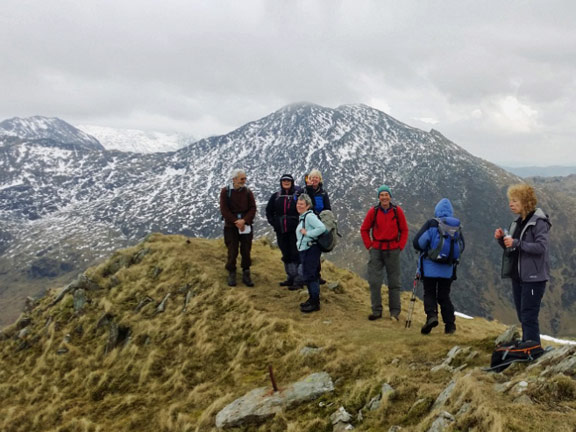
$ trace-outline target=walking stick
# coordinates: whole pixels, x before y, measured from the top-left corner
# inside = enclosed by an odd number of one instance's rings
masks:
[[[418,274],[417,274],[414,279],[412,294],[410,300],[411,303],[410,306],[409,314],[405,324],[405,328],[410,328],[411,324],[411,321],[415,303],[416,301],[416,295],[415,295],[417,287],[418,282],[420,279]]]

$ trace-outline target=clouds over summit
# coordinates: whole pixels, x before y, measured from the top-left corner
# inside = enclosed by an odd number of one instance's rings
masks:
[[[576,4],[567,0],[546,2],[463,2],[321,1],[310,2],[226,1],[108,1],[4,0],[0,8],[0,46],[4,59],[0,74],[2,118],[36,115],[60,116],[68,121],[118,127],[186,132],[201,136],[223,133],[293,102],[306,101],[332,107],[349,103],[363,103],[382,109],[401,120],[426,130],[432,125],[476,155],[498,162],[543,163],[576,163],[576,152],[570,143],[576,128],[571,113],[576,109],[576,59],[572,52],[576,42]],[[557,150],[543,155],[530,145],[546,143]]]

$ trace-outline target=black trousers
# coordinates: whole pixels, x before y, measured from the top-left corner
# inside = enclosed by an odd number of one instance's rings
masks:
[[[228,251],[227,262],[225,268],[230,272],[236,272],[236,263],[239,250],[241,255],[241,267],[243,270],[251,268],[251,249],[253,237],[253,230],[248,234],[241,235],[236,227],[224,227],[224,241]]]
[[[299,252],[297,248],[297,241],[296,232],[279,233],[276,233],[278,246],[281,251],[282,255],[282,261],[287,264],[293,263],[297,264],[299,261]]]
[[[444,324],[452,324],[455,322],[454,307],[450,298],[450,294],[452,279],[440,278],[433,278],[423,277],[424,295],[424,306],[425,312],[428,318],[432,316],[438,316],[438,305],[440,305],[441,313]]]

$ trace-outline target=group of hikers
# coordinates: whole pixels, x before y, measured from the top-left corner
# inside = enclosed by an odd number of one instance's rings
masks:
[[[291,290],[298,290],[306,286],[309,294],[308,300],[300,305],[300,311],[308,313],[320,310],[320,286],[326,282],[321,275],[321,250],[317,240],[328,230],[322,220],[325,214],[331,211],[329,195],[324,188],[320,171],[314,168],[305,177],[305,186],[299,187],[291,174],[281,175],[279,189],[272,194],[266,206],[266,219],[274,229],[287,278],[278,284]],[[516,184],[508,188],[509,209],[517,216],[508,229],[496,228],[494,237],[503,249],[502,278],[511,278],[515,308],[522,327],[522,341],[540,341],[539,321],[538,317],[541,302],[549,276],[549,232],[551,225],[548,217],[537,205],[535,190],[528,184]],[[456,269],[465,244],[459,219],[454,216],[454,209],[449,199],[443,198],[436,204],[433,217],[422,226],[413,239],[412,245],[419,253],[416,279],[423,282],[426,321],[421,330],[421,334],[428,334],[439,325],[438,312],[440,308],[445,334],[453,334],[456,330],[454,307],[450,297],[451,284],[456,278]],[[388,284],[388,299],[390,319],[399,321],[401,309],[401,278],[400,255],[408,241],[408,226],[404,212],[400,206],[393,204],[391,187],[382,184],[377,191],[378,204],[369,209],[360,228],[360,232],[364,245],[369,252],[367,278],[370,288],[371,312],[367,319],[373,321],[383,318],[381,290],[385,270]],[[257,210],[254,195],[246,185],[246,171],[235,168],[230,175],[231,184],[220,191],[220,208],[224,222],[224,240],[228,251],[226,264],[228,286],[237,286],[237,272],[236,263],[239,251],[241,256],[242,283],[250,287],[254,286],[250,273],[253,232],[252,227]]]

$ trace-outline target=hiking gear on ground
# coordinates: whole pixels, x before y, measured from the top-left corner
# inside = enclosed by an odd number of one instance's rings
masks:
[[[305,313],[309,313],[317,311],[321,310],[320,309],[320,304],[319,300],[311,300],[309,304],[300,307],[301,312]]]
[[[381,192],[387,192],[392,198],[391,190],[389,186],[385,185],[381,185],[378,189],[377,197],[379,198]]]
[[[383,318],[382,317],[382,314],[370,314],[368,317],[369,320],[372,321],[379,319]]]
[[[418,274],[417,274],[414,279],[411,297],[410,300],[410,307],[408,317],[405,324],[405,328],[410,328],[412,316],[416,300],[416,291],[418,283],[420,279]]]
[[[237,285],[236,276],[236,271],[232,272],[229,272],[227,283],[228,283],[228,286],[235,286]]]
[[[381,249],[385,250],[400,249],[404,249],[408,239],[408,227],[403,210],[398,206],[391,203],[390,207],[385,210],[379,204],[370,208],[368,211],[360,229],[363,242],[366,249]]]
[[[254,284],[251,279],[250,269],[244,269],[242,273],[242,280],[243,284],[249,287],[253,287],[255,285]]]
[[[498,345],[492,354],[490,368],[486,370],[497,372],[501,372],[513,363],[516,362],[530,362],[541,356],[545,352],[539,342],[527,340],[529,341],[517,341],[511,344]]]
[[[433,328],[438,326],[439,322],[438,321],[438,317],[436,316],[431,316],[430,318],[429,316],[425,324],[421,329],[421,333],[424,334],[429,334]]]
[[[456,325],[453,323],[448,323],[450,324],[445,324],[445,328],[444,333],[447,334],[451,334],[455,333],[456,329]]]

